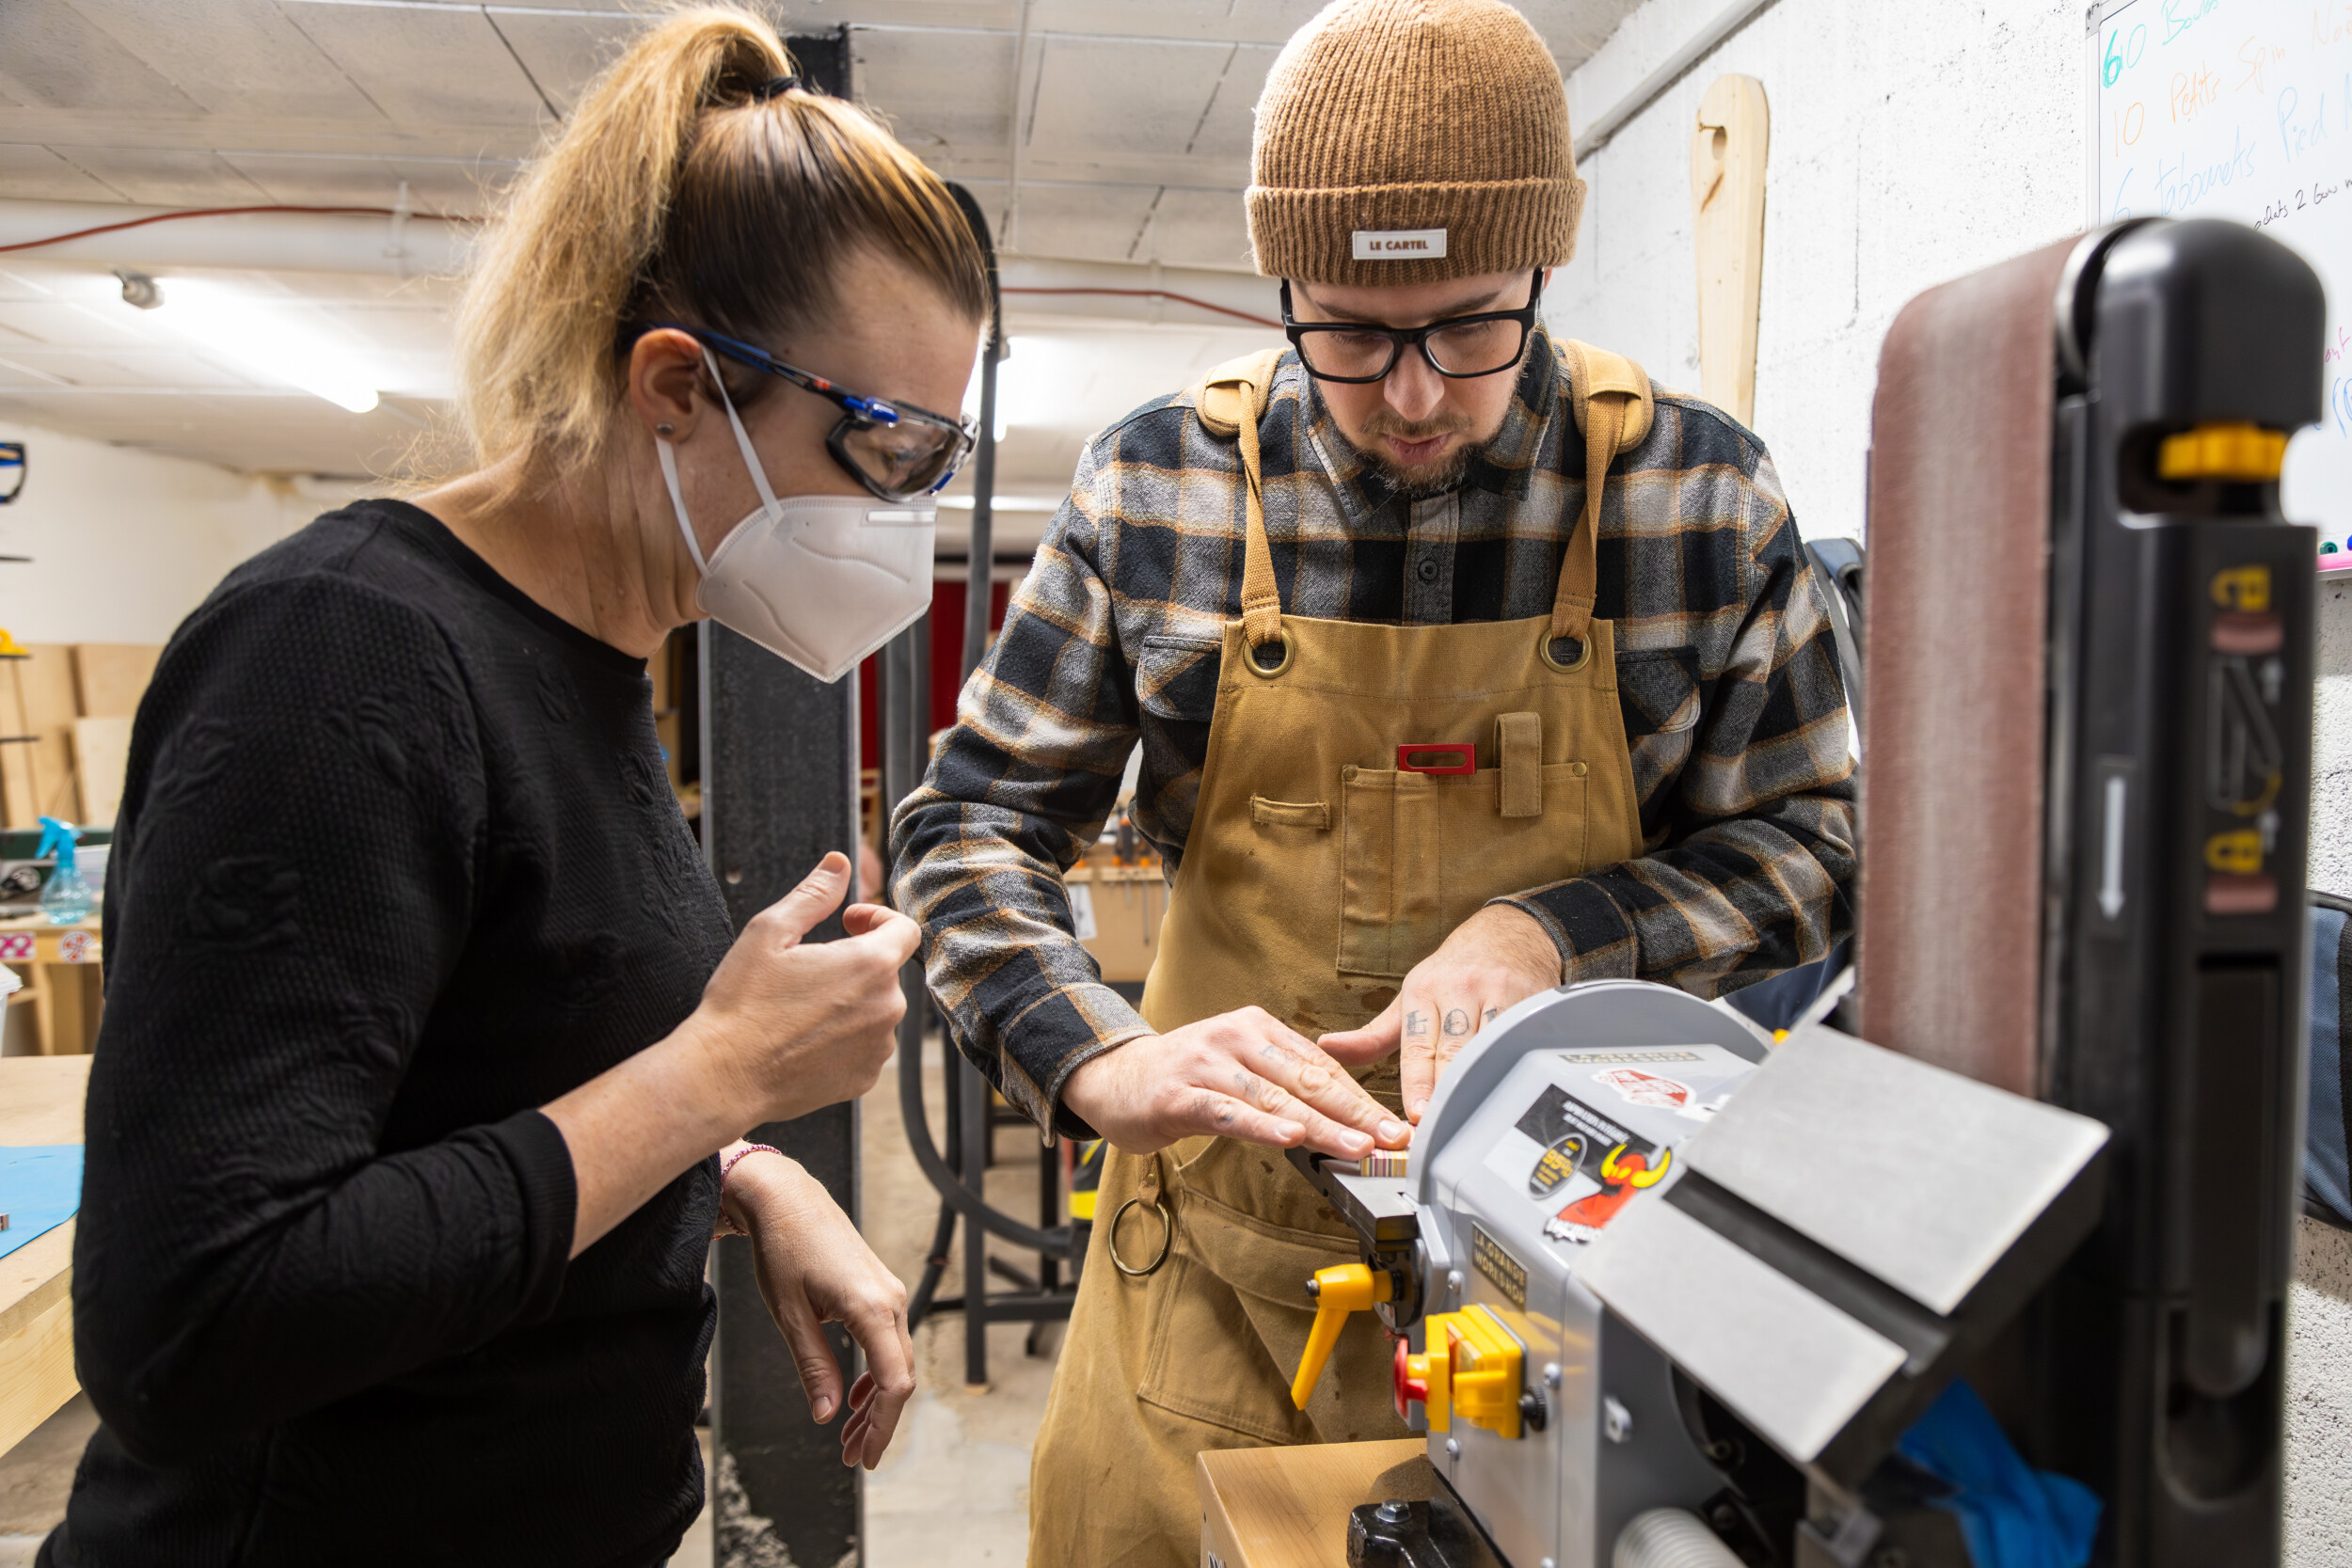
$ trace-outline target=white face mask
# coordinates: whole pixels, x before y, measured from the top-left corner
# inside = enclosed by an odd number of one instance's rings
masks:
[[[834,682],[930,609],[936,506],[929,502],[889,503],[850,495],[775,498],[707,347],[704,356],[762,504],[736,525],[706,561],[687,513],[672,442],[657,438],[660,461],[681,531],[701,575],[696,606],[719,623],[766,648],[823,682]]]

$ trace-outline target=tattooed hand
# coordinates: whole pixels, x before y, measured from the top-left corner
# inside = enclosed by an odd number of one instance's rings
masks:
[[[1407,974],[1397,999],[1365,1028],[1325,1035],[1318,1043],[1336,1060],[1358,1065],[1399,1050],[1404,1106],[1409,1119],[1418,1124],[1442,1069],[1482,1027],[1506,1007],[1562,982],[1562,966],[1557,947],[1537,921],[1508,905],[1488,905],[1456,928],[1440,947]]]
[[[1063,1088],[1062,1101],[1124,1152],[1147,1153],[1187,1136],[1210,1133],[1279,1148],[1301,1145],[1352,1160],[1376,1147],[1402,1148],[1409,1132],[1358,1085],[1329,1054],[1254,1006],[1164,1033],[1132,1039],[1092,1057],[1072,1072]]]

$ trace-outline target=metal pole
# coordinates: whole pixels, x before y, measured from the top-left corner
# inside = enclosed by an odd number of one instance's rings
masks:
[[[993,329],[980,366],[980,428],[975,470],[965,620],[961,670],[966,680],[985,655],[993,610],[993,501],[996,451],[994,426],[997,394],[997,362],[1002,354],[1002,343]]]
[[[858,860],[858,676],[822,685],[746,639],[706,621],[701,631],[704,847],[736,927],[786,894],[830,849]],[[710,1271],[720,1304],[712,1387],[716,1558],[720,1568],[755,1568],[776,1561],[842,1565],[863,1561],[863,1472],[839,1464],[838,1413],[822,1428],[811,1419],[794,1363],[759,1294],[748,1242],[731,1238],[718,1243]],[[752,1130],[750,1136],[784,1150],[820,1180],[854,1223],[860,1215],[858,1108],[855,1101]],[[836,98],[851,94],[845,32],[788,39],[799,72]],[[827,1333],[846,1378],[859,1370],[852,1344],[835,1326]],[[809,932],[810,941],[834,940],[844,934],[836,917]]]
[[[984,1391],[988,1382],[987,1236],[982,1227],[967,1223],[964,1228],[964,1328],[967,1391]],[[962,1102],[962,1179],[973,1193],[983,1193],[993,1132],[989,1111],[990,1085],[982,1074],[951,1050],[950,1060],[961,1068],[956,1077]]]
[[[993,609],[993,503],[996,459],[997,366],[1006,352],[1000,303],[993,308],[989,335],[981,358],[979,424],[969,546],[961,673],[967,682],[986,653]],[[988,1086],[982,1075],[951,1048],[946,1054],[948,1094],[958,1107],[961,1133],[961,1177],[971,1193],[983,1194],[992,1136]],[[986,1233],[979,1225],[964,1225],[964,1331],[967,1388],[984,1389],[987,1384],[987,1296]],[[992,244],[986,249],[993,302],[997,299],[995,254]],[[985,222],[975,222],[976,232],[985,236]],[[977,218],[976,206],[966,215]]]
[[[857,856],[857,675],[823,686],[740,636],[706,621],[702,628],[704,829],[707,852],[736,928],[789,891],[828,849]],[[840,1465],[836,1424],[813,1422],[791,1357],[761,1298],[748,1242],[730,1238],[718,1243],[712,1269],[720,1310],[713,1393],[717,1560],[725,1568],[743,1568],[776,1560],[834,1564],[856,1560],[863,1535],[861,1472]],[[859,1215],[857,1104],[854,1101],[751,1130],[750,1137],[781,1148],[818,1178],[854,1222]],[[852,1345],[836,1328],[827,1330],[847,1376],[857,1367]],[[834,940],[843,934],[837,916],[811,931],[809,941]]]

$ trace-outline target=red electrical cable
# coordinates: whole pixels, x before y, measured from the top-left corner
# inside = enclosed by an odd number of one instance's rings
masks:
[[[256,205],[168,212],[0,246],[0,255],[39,248],[84,238],[169,221],[201,217],[255,214],[310,214],[391,216],[398,215],[394,209],[381,207],[279,205]],[[407,214],[411,218],[475,224],[479,218],[413,211]]]
[[[271,204],[174,211],[86,229],[0,246],[0,255],[45,247],[76,240],[165,222],[213,216],[269,214],[385,216],[398,215],[393,209],[369,206],[323,206]],[[1013,287],[1000,290],[1007,295],[1078,295],[1163,299],[1273,329],[1281,328],[1279,321],[1166,290],[1093,287]],[[481,218],[413,211],[408,216],[435,221],[479,223]]]
[[[1021,287],[1006,286],[999,291],[1005,295],[1093,295],[1164,299],[1228,316],[1258,325],[1279,330],[1282,324],[1278,321],[1165,290],[1081,287]]]

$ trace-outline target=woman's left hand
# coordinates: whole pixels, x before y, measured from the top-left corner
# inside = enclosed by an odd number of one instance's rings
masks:
[[[863,1352],[867,1367],[847,1392],[851,1413],[841,1428],[843,1464],[873,1469],[884,1452],[915,1386],[904,1286],[882,1262],[824,1188],[794,1161],[769,1152],[742,1158],[727,1177],[723,1197],[729,1219],[751,1236],[762,1296],[792,1353],[815,1419],[829,1421],[842,1399],[842,1373],[820,1324],[840,1322]]]

